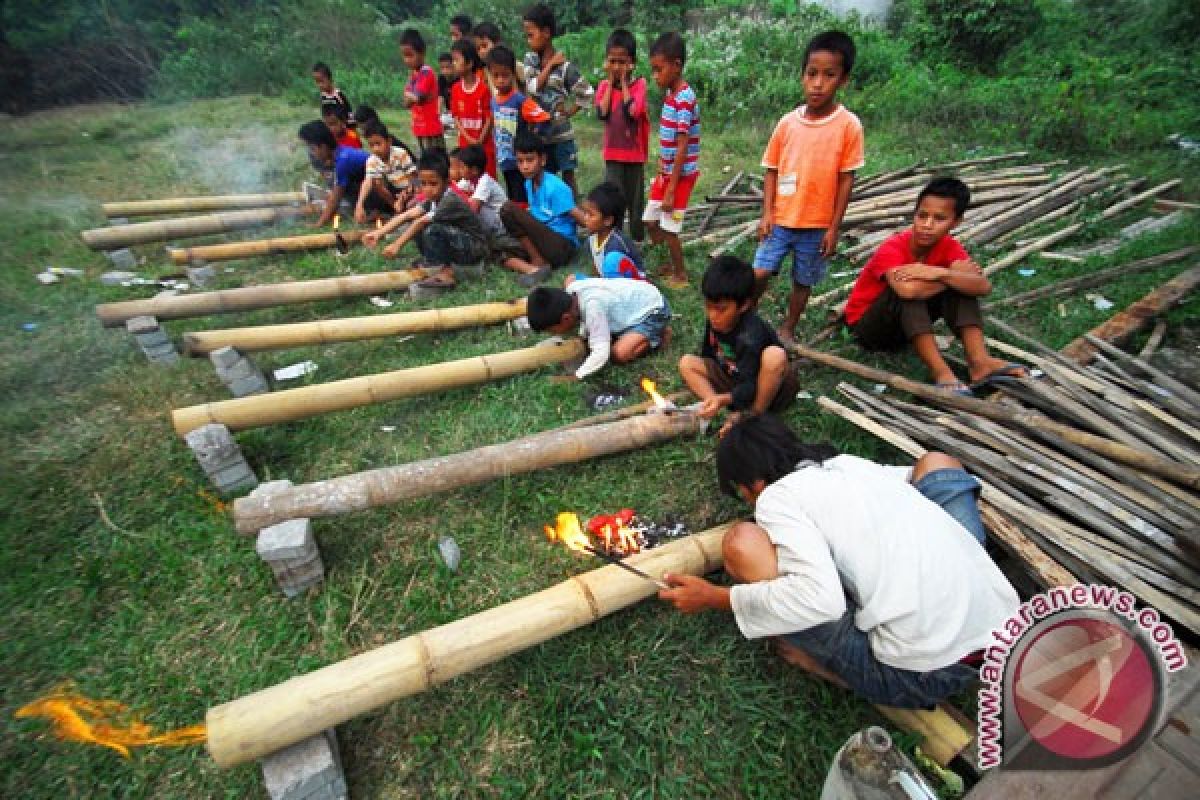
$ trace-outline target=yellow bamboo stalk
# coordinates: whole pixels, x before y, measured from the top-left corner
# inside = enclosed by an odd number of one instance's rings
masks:
[[[348,245],[358,243],[367,231],[353,230],[340,233],[332,232],[225,243],[187,248],[172,248],[169,252],[171,260],[179,266],[200,262],[212,262],[335,248],[338,244],[338,238]]]
[[[213,234],[266,225],[295,217],[314,214],[319,210],[315,205],[256,209],[218,213],[206,215],[150,221],[86,230],[81,234],[86,245],[94,250],[112,250],[140,244]]]
[[[402,270],[397,271],[290,282],[184,295],[157,297],[96,305],[96,314],[105,327],[118,327],[135,316],[150,315],[162,320],[189,318],[253,310],[270,307],[383,293],[406,289],[409,285],[425,276],[422,270]]]
[[[334,516],[383,506],[501,478],[633,450],[686,435],[700,433],[705,421],[692,412],[668,413],[646,413],[627,419],[585,427],[547,431],[516,440],[436,458],[361,472],[283,489],[265,496],[245,496],[234,501],[233,514],[236,529],[243,534],[254,534],[263,528],[289,519]]]
[[[102,204],[102,210],[106,217],[113,218],[217,211],[233,209],[260,208],[302,204],[305,200],[304,192],[278,192],[270,193],[165,198],[152,200],[111,202]]]
[[[446,308],[295,323],[191,332],[183,335],[183,350],[189,355],[200,356],[225,346],[232,346],[243,352],[270,350],[457,329],[497,324],[525,315],[525,298],[516,300]]]
[[[548,341],[532,347],[385,373],[363,376],[322,384],[198,405],[174,410],[171,415],[174,429],[181,436],[208,423],[221,423],[233,431],[280,423],[353,408],[478,384],[538,369],[546,365],[582,357],[587,350],[582,340],[575,338],[565,341]]]

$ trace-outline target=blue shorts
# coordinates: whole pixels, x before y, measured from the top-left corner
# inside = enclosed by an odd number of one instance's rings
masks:
[[[577,157],[578,149],[574,138],[560,142],[547,144],[546,150],[547,154],[546,170],[559,175],[563,171],[574,171],[577,167]]]
[[[794,284],[811,287],[815,286],[826,275],[827,263],[820,253],[821,243],[827,229],[799,229],[773,225],[769,235],[759,244],[754,257],[753,268],[774,274],[778,272],[789,252],[793,254],[792,278]]]
[[[670,323],[672,316],[669,305],[664,301],[663,306],[655,310],[637,323],[619,332],[617,336],[629,333],[637,333],[646,337],[652,350],[656,350],[662,345],[664,334]]]
[[[904,708],[929,708],[944,698],[968,687],[978,674],[977,668],[958,663],[928,672],[915,672],[884,664],[876,659],[867,634],[856,626],[854,617],[859,607],[847,596],[845,614],[839,619],[781,637],[786,641],[803,650],[831,672],[844,680],[854,691],[872,702]],[[913,485],[918,491],[944,509],[982,544],[983,528],[976,504],[980,483],[963,469],[941,469],[928,473]]]

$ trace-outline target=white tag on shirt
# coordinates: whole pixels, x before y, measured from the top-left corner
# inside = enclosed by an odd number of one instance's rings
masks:
[[[795,173],[779,176],[777,186],[777,191],[780,196],[791,196],[795,194],[797,189],[797,177]]]

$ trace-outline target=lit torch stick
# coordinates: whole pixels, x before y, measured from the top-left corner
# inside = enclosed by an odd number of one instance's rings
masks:
[[[678,410],[674,403],[664,398],[657,390],[656,383],[648,378],[641,379],[641,386],[644,391],[649,394],[655,405],[655,410],[665,413]]]
[[[546,525],[543,530],[550,541],[560,541],[571,550],[578,552],[586,552],[604,559],[610,563],[635,575],[665,590],[671,587],[641,570],[626,563],[618,556],[593,545],[581,526],[577,515],[571,511],[558,514],[554,526]]]

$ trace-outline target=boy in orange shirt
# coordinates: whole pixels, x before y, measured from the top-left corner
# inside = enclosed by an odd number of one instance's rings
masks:
[[[836,250],[840,227],[848,204],[855,171],[863,165],[863,128],[857,117],[836,101],[837,92],[846,84],[855,59],[855,46],[847,34],[831,30],[813,37],[805,50],[803,78],[805,104],[780,118],[761,161],[765,169],[763,214],[757,231],[760,241],[753,263],[757,284],[756,303],[771,276],[779,270],[789,251],[793,256],[792,287],[786,319],[777,332],[785,348],[795,344],[795,328],[806,307],[813,286],[825,276],[826,261]]]

